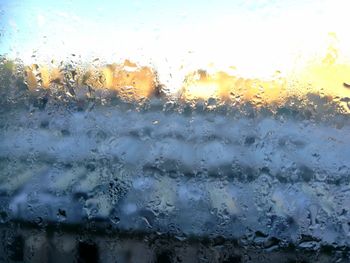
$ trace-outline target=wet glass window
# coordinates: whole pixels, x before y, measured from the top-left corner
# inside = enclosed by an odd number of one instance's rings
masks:
[[[349,3],[345,0],[294,1],[252,0],[106,1],[63,0],[59,1],[29,0],[0,0],[0,262],[114,262],[287,262],[348,262],[350,255],[350,62]]]

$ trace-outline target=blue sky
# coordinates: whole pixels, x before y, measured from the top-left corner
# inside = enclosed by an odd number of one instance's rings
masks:
[[[338,38],[342,40],[343,46],[349,48],[347,0],[320,0],[316,1],[296,0],[275,1],[271,0],[223,0],[219,1],[207,0],[189,0],[118,1],[106,0],[102,1],[70,0],[55,1],[35,0],[0,0],[0,54],[6,54],[11,57],[19,57],[27,63],[55,59],[62,60],[72,59],[71,54],[75,54],[85,62],[97,57],[107,61],[129,58],[138,62],[156,64],[159,71],[174,71],[181,69],[197,68],[212,63],[222,66],[236,66],[244,71],[256,74],[266,75],[289,66],[301,50],[311,52],[324,49],[325,37],[329,31],[337,31]]]
[[[39,48],[41,43],[50,39],[57,41],[61,40],[68,41],[63,33],[70,34],[63,30],[76,30],[75,34],[80,35],[97,34],[102,31],[105,35],[116,34],[121,31],[135,32],[140,31],[147,31],[154,35],[181,28],[198,27],[204,28],[219,21],[222,17],[264,14],[269,14],[287,7],[305,5],[305,1],[229,1],[197,0],[187,1],[183,0],[173,1],[168,0],[148,1],[114,1],[110,0],[98,1],[70,0],[56,1],[34,0],[0,0],[2,13],[1,18],[1,27],[5,34],[1,39],[0,53],[8,52],[10,47],[20,49],[28,47]]]

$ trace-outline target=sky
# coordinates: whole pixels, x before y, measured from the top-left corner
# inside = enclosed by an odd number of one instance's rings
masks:
[[[164,76],[193,69],[209,67],[222,68],[235,67],[241,74],[256,76],[269,76],[277,70],[282,72],[295,65],[297,59],[305,55],[316,56],[325,51],[329,42],[329,32],[335,32],[338,47],[345,59],[350,53],[350,41],[348,31],[348,10],[350,3],[345,0],[320,0],[316,1],[298,0],[275,1],[271,0],[230,0],[212,1],[208,0],[176,1],[164,0],[124,1],[100,0],[96,1],[70,0],[55,1],[35,0],[0,0],[0,54],[5,54],[10,57],[18,57],[26,63],[47,62],[51,60],[79,60],[87,63],[96,58],[108,62],[117,62],[126,58],[142,64],[151,64]]]

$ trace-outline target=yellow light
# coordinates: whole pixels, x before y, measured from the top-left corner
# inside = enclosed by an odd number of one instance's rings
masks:
[[[341,55],[338,49],[338,40],[335,33],[329,33],[329,44],[325,53],[313,58],[302,64],[291,68],[283,74],[277,70],[275,75],[263,78],[256,77],[252,78],[240,76],[234,67],[229,67],[215,70],[212,64],[208,70],[196,70],[188,73],[185,77],[181,87],[178,87],[180,100],[188,102],[213,98],[220,103],[238,104],[250,102],[257,107],[270,105],[281,105],[292,97],[304,98],[309,94],[315,94],[340,103],[343,98],[350,98],[350,63],[340,59]],[[128,101],[137,101],[153,97],[160,85],[156,71],[150,67],[138,65],[126,59],[123,63],[103,65],[99,67],[77,68],[72,79],[77,90],[83,86],[88,86],[94,89],[105,89],[114,91],[122,99]],[[52,68],[42,65],[34,64],[25,68],[26,82],[31,91],[39,88],[48,89],[53,85],[64,85],[64,79],[68,77],[63,75],[63,70],[59,68]]]

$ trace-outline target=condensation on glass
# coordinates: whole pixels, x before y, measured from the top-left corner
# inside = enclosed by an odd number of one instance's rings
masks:
[[[350,41],[347,31],[345,1],[287,1],[283,3],[272,1],[173,2],[169,1],[90,1],[65,1],[54,3],[23,1],[0,2],[0,228],[2,238],[0,246],[0,262],[343,262],[349,260],[350,228],[350,60]]]

